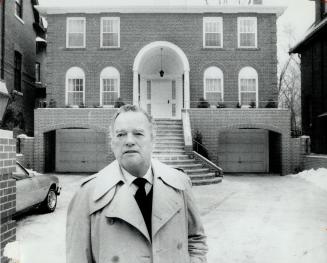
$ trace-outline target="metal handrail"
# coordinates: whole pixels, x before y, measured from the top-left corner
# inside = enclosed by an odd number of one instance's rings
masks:
[[[214,172],[216,177],[223,177],[223,169],[206,158],[197,152],[193,151],[194,158],[198,159],[199,161],[203,163],[207,166],[209,166],[209,169]]]
[[[208,148],[196,140],[194,139],[191,140],[196,143],[197,146],[200,145],[206,150],[209,151]],[[199,148],[195,149],[198,150],[198,149]]]

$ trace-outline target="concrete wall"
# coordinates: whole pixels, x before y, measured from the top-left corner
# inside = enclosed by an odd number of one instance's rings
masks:
[[[16,143],[13,137],[12,132],[0,130],[0,206],[1,232],[0,245],[1,247],[0,262],[5,263],[9,262],[9,260],[3,256],[4,248],[6,244],[10,242],[15,241],[16,237],[16,223],[12,220],[12,216],[16,209],[16,181],[12,177],[12,173],[15,169]]]
[[[281,135],[281,150],[282,174],[285,175],[291,172],[292,167],[291,162],[290,128],[290,113],[288,110],[272,109],[223,109],[189,109],[192,131],[193,133],[197,130],[201,132],[203,136],[203,144],[208,148],[210,160],[219,165],[217,149],[219,146],[219,133],[222,132],[237,128],[260,128],[275,132]]]

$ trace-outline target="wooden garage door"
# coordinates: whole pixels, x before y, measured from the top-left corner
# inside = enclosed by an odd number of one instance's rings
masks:
[[[106,146],[105,133],[99,132],[89,129],[61,129],[56,131],[56,172],[96,172],[103,168],[106,164],[108,155],[107,152],[108,147]]]
[[[268,131],[259,129],[239,129],[221,133],[219,137],[219,145],[218,149],[219,163],[225,172],[268,172],[269,163],[269,155]]]

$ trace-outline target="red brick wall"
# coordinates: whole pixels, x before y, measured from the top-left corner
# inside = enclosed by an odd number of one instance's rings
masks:
[[[210,160],[219,165],[218,159],[219,136],[219,132],[227,131],[231,129],[240,128],[257,128],[269,130],[277,133],[281,135],[281,160],[282,174],[285,175],[291,172],[292,165],[290,143],[290,114],[288,110],[272,109],[191,109],[189,110],[192,132],[200,131],[203,137],[203,144],[208,148]]]
[[[15,1],[6,1],[5,9],[5,53],[4,57],[5,61],[5,74],[4,78],[9,92],[14,91],[14,54],[15,50],[22,54],[22,74],[21,78],[22,82],[22,94],[14,96],[13,107],[22,112],[24,116],[26,132],[31,135],[33,134],[33,118],[35,86],[34,88],[35,75],[36,43],[35,41],[36,35],[33,28],[34,18],[31,1],[23,1],[23,23],[16,17],[14,12],[15,8]]]
[[[86,17],[86,49],[66,49],[66,15],[48,15],[47,19],[49,24],[48,32],[47,67],[48,71],[47,78],[47,97],[56,99],[58,107],[63,107],[65,103],[65,73],[71,66],[79,66],[84,70],[86,77],[86,105],[92,105],[99,102],[100,72],[105,66],[114,66],[119,70],[121,78],[121,96],[125,102],[132,102],[133,73],[132,69],[135,57],[143,46],[155,41],[168,41],[174,43],[183,50],[190,63],[190,91],[191,101],[196,101],[203,96],[203,73],[206,68],[214,65],[220,67],[224,74],[225,100],[233,101],[233,108],[238,100],[238,71],[245,66],[251,66],[257,70],[259,77],[259,101],[277,100],[277,67],[276,44],[276,15],[270,14],[255,14],[258,18],[258,48],[250,50],[237,49],[237,14],[208,14],[204,16],[223,16],[224,44],[223,49],[204,49],[202,31],[204,14],[105,14],[76,14],[75,16]],[[100,49],[100,18],[106,16],[120,16],[121,47],[116,49]],[[243,14],[243,16],[250,16],[254,14]],[[265,102],[260,106],[265,106]]]
[[[1,251],[1,257],[0,262],[8,262],[8,259],[4,258],[3,255],[4,248],[8,242],[15,241],[16,237],[16,223],[12,220],[12,216],[16,209],[16,181],[11,177],[12,173],[15,169],[16,143],[12,136],[12,132],[0,130],[0,203],[1,235],[0,241]]]

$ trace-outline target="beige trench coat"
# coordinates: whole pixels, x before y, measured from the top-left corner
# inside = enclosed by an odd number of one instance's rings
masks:
[[[154,175],[153,192],[152,227],[152,238],[150,239],[144,220],[132,193],[123,180],[118,162],[115,161],[96,174],[84,180],[80,188],[73,198],[68,209],[66,240],[67,263],[109,263],[113,262],[128,263],[151,263],[189,263],[206,262],[207,247],[203,227],[192,197],[189,180],[184,174],[156,160],[152,160],[152,167]]]

